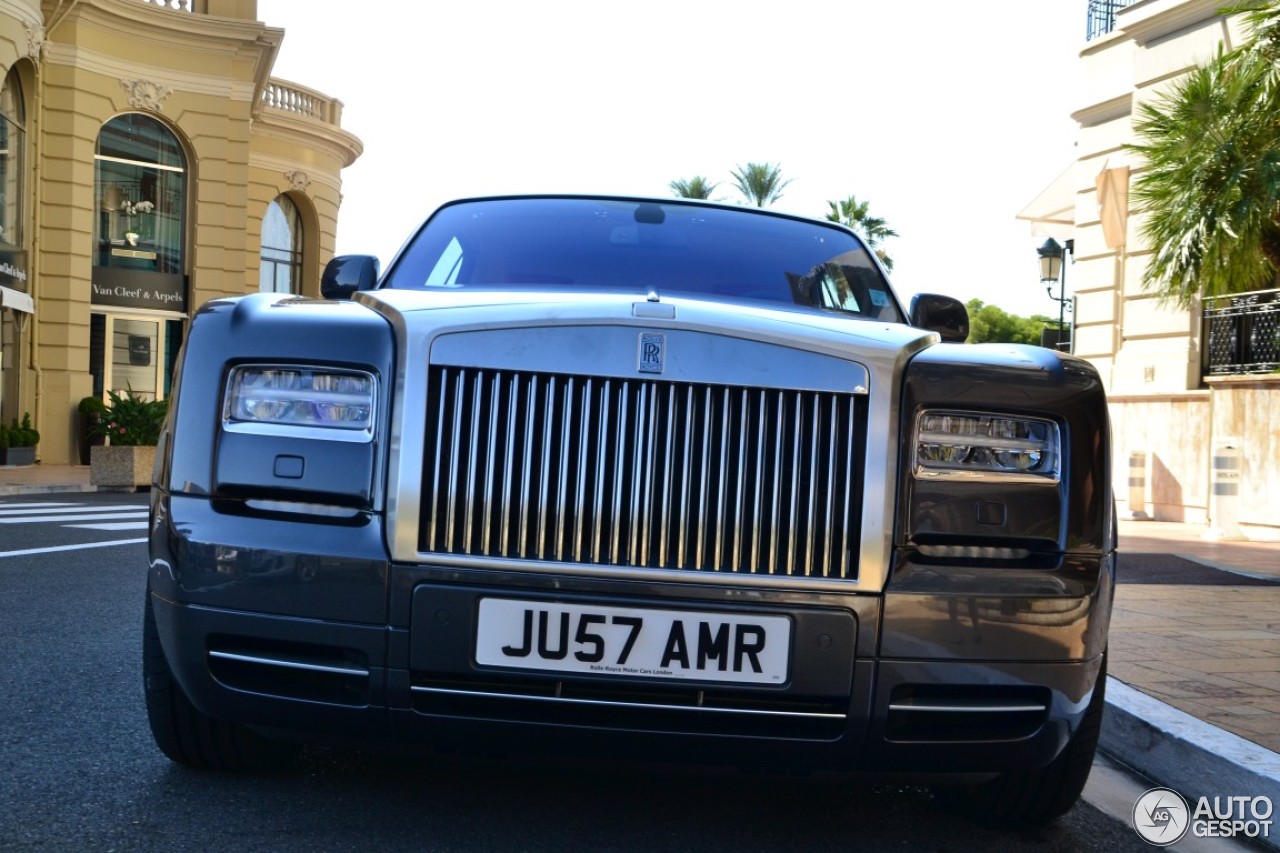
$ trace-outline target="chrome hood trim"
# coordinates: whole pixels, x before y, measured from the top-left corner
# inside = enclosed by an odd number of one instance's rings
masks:
[[[869,406],[864,474],[859,574],[856,582],[782,578],[754,579],[751,583],[787,588],[821,588],[879,592],[887,581],[895,505],[884,497],[898,494],[900,376],[909,358],[938,341],[936,335],[906,326],[798,311],[666,297],[659,304],[671,306],[673,317],[657,317],[652,310],[636,312],[636,304],[654,305],[642,295],[385,291],[358,294],[358,301],[385,317],[395,331],[397,347],[396,387],[391,390],[393,412],[387,512],[389,545],[395,561],[476,566],[477,559],[423,553],[418,549],[424,436],[427,426],[426,367],[435,359],[466,367],[563,370],[567,372],[776,387],[805,388],[865,395]],[[657,377],[641,373],[635,359],[642,332],[669,336],[674,353],[686,349],[694,357],[671,355],[669,372]],[[526,570],[666,578],[667,574],[541,562],[520,564]],[[677,579],[703,583],[742,584],[742,576],[696,576]],[[494,568],[512,568],[510,561],[482,560]]]

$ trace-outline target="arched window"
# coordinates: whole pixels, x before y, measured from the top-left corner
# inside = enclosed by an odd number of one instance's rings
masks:
[[[98,266],[173,275],[183,273],[186,168],[186,159],[176,137],[164,124],[144,114],[126,114],[112,119],[103,126],[98,138],[96,172]]]
[[[92,273],[90,329],[90,367],[95,393],[128,389],[139,395],[160,398],[169,390],[187,301],[187,277],[185,273],[187,160],[176,134],[151,115],[130,113],[109,120],[99,131],[95,161],[95,225],[96,251]]]
[[[0,245],[19,248],[22,244],[23,204],[23,177],[25,129],[25,119],[23,98],[17,71],[11,69],[4,81],[0,94]]]
[[[260,291],[265,292],[299,293],[301,279],[302,251],[302,231],[301,220],[297,207],[284,195],[274,199],[268,207],[263,221],[260,275]]]

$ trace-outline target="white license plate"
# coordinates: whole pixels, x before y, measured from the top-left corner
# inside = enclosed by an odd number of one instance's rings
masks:
[[[485,598],[480,601],[475,653],[478,664],[556,672],[781,685],[787,681],[791,625],[787,617],[570,604]]]

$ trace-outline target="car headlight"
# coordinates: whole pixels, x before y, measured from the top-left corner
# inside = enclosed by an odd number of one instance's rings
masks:
[[[362,371],[315,367],[248,365],[235,368],[230,375],[224,401],[224,424],[229,429],[250,431],[262,427],[287,431],[333,430],[342,432],[328,434],[360,440],[372,434],[376,400],[376,381],[372,375]]]
[[[930,410],[924,410],[917,418],[914,437],[914,475],[921,479],[974,479],[1017,480],[1058,483],[1060,470],[1061,442],[1057,424],[1048,420],[997,414]]]

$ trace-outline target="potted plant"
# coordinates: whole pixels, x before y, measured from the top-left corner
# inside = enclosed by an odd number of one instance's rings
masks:
[[[168,409],[167,402],[136,395],[130,390],[122,392],[110,390],[104,411],[93,432],[105,437],[107,444],[90,448],[90,483],[98,487],[132,489],[149,486],[155,459],[156,444]]]
[[[40,437],[39,432],[32,427],[29,413],[24,413],[20,423],[16,416],[7,427],[0,423],[0,465],[30,465],[35,463],[35,449]]]
[[[105,444],[105,434],[100,428],[105,418],[108,406],[97,396],[86,396],[78,403],[79,423],[79,437],[80,465],[90,465],[91,446],[99,446]]]

